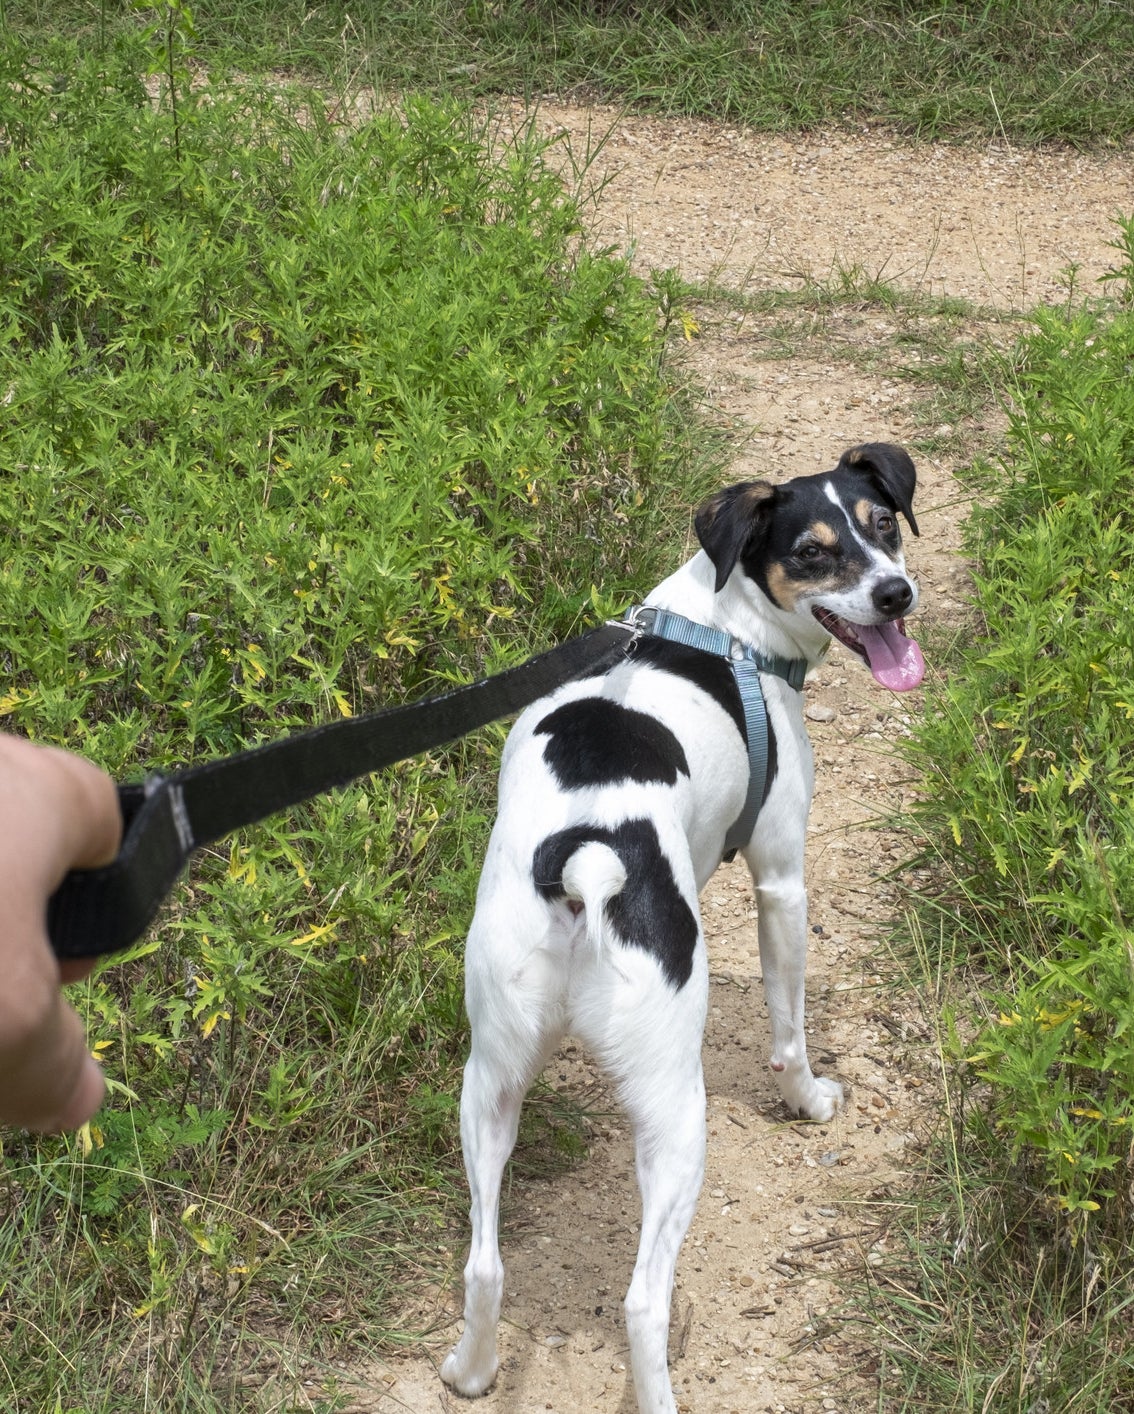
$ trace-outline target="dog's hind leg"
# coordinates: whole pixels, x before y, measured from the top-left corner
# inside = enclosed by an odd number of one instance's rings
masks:
[[[503,1171],[514,1145],[524,1096],[563,1031],[555,969],[544,949],[524,945],[523,939],[547,931],[546,909],[533,901],[531,913],[511,900],[511,907],[488,908],[474,919],[466,955],[466,1001],[472,1028],[472,1047],[464,1071],[460,1115],[461,1137],[471,1201],[471,1246],[465,1269],[464,1332],[441,1366],[441,1378],[463,1395],[476,1396],[492,1387],[498,1368],[496,1340],[504,1273],[498,1242],[498,1210]]]
[[[464,1272],[464,1332],[442,1365],[441,1378],[463,1395],[476,1396],[488,1390],[495,1380],[498,1366],[496,1336],[501,1304],[504,1270],[498,1246],[498,1211],[502,1173],[515,1142],[526,1083],[502,1088],[493,1067],[478,1057],[475,1046],[466,1065],[461,1100],[461,1137],[471,1197],[471,1246]]]
[[[618,1095],[630,1118],[635,1138],[636,1171],[642,1207],[638,1254],[624,1305],[634,1386],[641,1414],[674,1414],[676,1408],[668,1372],[667,1349],[673,1287],[679,1251],[695,1210],[704,1175],[706,1122],[701,1046],[708,991],[706,952],[699,928],[689,974],[683,985],[675,985],[652,958],[632,947],[621,948],[615,960],[620,972],[604,1007],[604,1035],[592,1037],[592,1043],[615,1082]]]
[[[642,1224],[637,1259],[625,1302],[625,1314],[635,1390],[640,1414],[675,1414],[676,1408],[668,1368],[667,1351],[674,1278],[679,1251],[694,1213],[703,1180],[705,1152],[705,1097],[699,1064],[696,1075],[675,1075],[665,1089],[664,1115],[653,1113],[650,1123],[639,1123],[636,1138],[636,1168],[642,1203]]]

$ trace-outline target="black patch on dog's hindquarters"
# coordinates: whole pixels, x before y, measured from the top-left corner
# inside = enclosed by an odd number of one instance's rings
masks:
[[[588,697],[572,700],[551,711],[535,728],[535,734],[549,736],[543,755],[561,788],[571,790],[629,782],[675,785],[678,774],[690,775],[686,755],[676,736],[655,718],[601,697]]]
[[[699,930],[696,917],[679,890],[670,863],[662,849],[655,827],[648,819],[632,819],[612,828],[588,824],[573,826],[548,836],[535,850],[531,864],[536,891],[549,902],[564,898],[563,870],[571,856],[586,843],[597,842],[608,846],[618,855],[627,874],[622,891],[606,904],[607,921],[624,944],[637,947],[655,956],[669,983],[678,991],[689,980]]]

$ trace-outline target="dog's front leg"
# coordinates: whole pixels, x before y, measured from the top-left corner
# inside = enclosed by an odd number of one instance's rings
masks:
[[[784,1100],[791,1107],[815,1121],[829,1121],[843,1102],[842,1087],[835,1081],[813,1075],[808,1059],[805,1034],[805,977],[807,942],[807,900],[800,867],[798,877],[771,876],[750,858],[757,896],[759,948],[772,1037],[771,1065]]]

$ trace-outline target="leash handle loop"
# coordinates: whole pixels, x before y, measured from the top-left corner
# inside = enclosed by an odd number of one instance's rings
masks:
[[[187,842],[183,803],[176,782],[153,776],[145,785],[118,785],[118,793],[124,831],[119,853],[111,863],[98,869],[71,871],[48,901],[47,928],[53,951],[61,959],[93,957],[125,948],[144,933],[187,862],[193,844]]]

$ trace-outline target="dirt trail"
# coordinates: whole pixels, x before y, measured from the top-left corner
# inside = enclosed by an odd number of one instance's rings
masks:
[[[690,1414],[877,1409],[877,1333],[839,1317],[835,1275],[848,1266],[877,1263],[886,1245],[884,1192],[902,1193],[906,1155],[936,1103],[931,1032],[911,1001],[884,984],[893,971],[879,947],[896,896],[883,877],[902,856],[904,843],[870,826],[914,786],[892,748],[919,703],[888,695],[838,646],[805,691],[818,772],[808,864],[813,944],[809,970],[810,1046],[817,1071],[838,1076],[851,1091],[847,1109],[826,1127],[793,1123],[778,1104],[770,1072],[752,895],[742,867],[722,867],[702,899],[713,981],[705,1049],[710,1131],[706,1185],[679,1264],[670,1352],[679,1406]],[[1134,211],[1134,158],[907,145],[882,135],[765,138],[706,123],[636,118],[545,103],[537,119],[547,131],[569,133],[577,154],[612,129],[590,173],[603,180],[592,220],[598,238],[633,250],[640,269],[677,267],[684,276],[750,291],[792,289],[857,273],[937,296],[959,296],[985,307],[984,330],[1015,311],[1068,298],[1066,270],[1085,291],[1110,262],[1113,214]],[[504,1200],[502,1245],[507,1270],[501,1373],[494,1391],[474,1405],[445,1392],[435,1368],[456,1334],[466,1232],[454,1234],[451,1282],[417,1313],[439,1328],[411,1357],[356,1370],[358,1412],[427,1414],[476,1408],[487,1414],[633,1414],[621,1304],[634,1259],[638,1210],[629,1138],[587,1057],[568,1044],[546,1074],[594,1113],[588,1157],[551,1179],[517,1180]],[[712,306],[687,354],[690,370],[736,433],[735,475],[783,478],[832,466],[843,448],[865,440],[908,441],[927,434],[917,388],[864,355],[902,342],[901,315],[845,305],[788,338],[769,339],[761,317]],[[956,554],[961,506],[951,470],[966,443],[995,429],[995,414],[979,414],[971,425],[937,427],[939,455],[918,454],[920,540],[907,535],[907,560],[922,585],[921,639],[957,619],[966,581]]]

